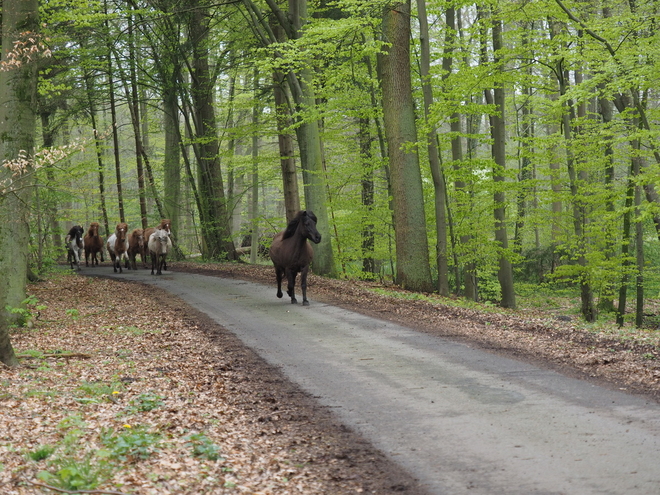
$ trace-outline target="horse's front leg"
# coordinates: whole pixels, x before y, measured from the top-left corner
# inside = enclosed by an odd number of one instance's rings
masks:
[[[276,273],[277,285],[277,294],[276,294],[278,298],[282,298],[283,296],[282,290],[281,288],[283,277],[283,272],[280,268],[276,267],[275,269]]]
[[[297,273],[298,272],[294,270],[288,269],[286,271],[288,285],[287,288],[287,294],[290,296],[292,304],[296,304],[297,300],[295,296],[295,282]]]
[[[309,302],[306,295],[307,283],[307,277],[309,268],[309,264],[301,270],[301,289],[303,297],[303,306],[309,306]]]

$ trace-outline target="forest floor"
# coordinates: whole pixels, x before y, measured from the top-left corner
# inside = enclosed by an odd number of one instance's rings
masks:
[[[99,278],[85,278],[67,273],[30,285],[29,322],[11,333],[12,342],[21,359],[20,368],[0,368],[0,493],[8,494],[66,493],[85,490],[89,493],[152,494],[214,494],[235,493],[276,494],[423,493],[417,482],[353,432],[341,426],[333,415],[244,346],[234,335],[178,299],[154,287]],[[545,309],[507,311],[485,305],[462,307],[459,300],[416,294],[378,283],[326,279],[311,275],[308,286],[309,299],[337,305],[527,361],[608,386],[660,400],[660,332],[608,325],[586,326],[577,319]],[[273,269],[268,265],[172,263],[169,269],[250,280],[272,285],[275,293]]]

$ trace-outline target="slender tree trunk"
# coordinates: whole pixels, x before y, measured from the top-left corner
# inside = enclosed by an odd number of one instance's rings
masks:
[[[181,205],[180,201],[181,193],[181,166],[180,161],[181,155],[179,147],[179,134],[177,131],[179,124],[177,98],[174,88],[171,86],[165,90],[163,97],[164,112],[163,117],[163,122],[165,142],[164,161],[163,165],[164,171],[164,211],[165,217],[171,220],[171,230],[175,235],[180,232],[179,223],[181,212]]]
[[[493,171],[493,179],[495,183],[494,201],[495,239],[500,248],[498,278],[500,284],[502,296],[501,305],[506,308],[516,308],[512,266],[508,256],[508,234],[507,234],[504,185],[505,178],[504,173],[506,169],[506,155],[505,100],[505,92],[502,82],[494,88],[494,102],[497,112],[491,116],[491,128],[493,140],[492,153],[496,166]],[[498,19],[493,22],[492,28],[494,59],[496,65],[501,64],[498,51],[503,48],[502,37],[502,21]],[[505,68],[499,65],[498,69],[503,72]]]
[[[219,158],[219,145],[214,105],[214,80],[209,63],[209,16],[207,3],[193,1],[192,5],[196,7],[192,12],[189,28],[189,38],[192,43],[193,54],[191,80],[191,93],[195,126],[196,149],[199,173],[199,197],[201,204],[200,218],[204,245],[204,255],[208,258],[227,258],[233,261],[237,256],[231,236],[228,213]]]
[[[110,229],[106,202],[105,179],[105,167],[103,159],[103,153],[104,143],[98,131],[96,108],[93,97],[93,80],[89,74],[85,72],[84,78],[86,94],[87,92],[90,119],[94,135],[94,142],[97,165],[98,181],[102,217],[106,238],[110,233]],[[114,232],[114,225],[112,230]]]
[[[636,303],[635,324],[637,328],[642,327],[644,316],[644,245],[643,224],[641,207],[642,203],[642,186],[636,183],[635,190],[635,229],[636,263],[637,267],[636,284]],[[639,177],[641,173],[641,157],[638,156],[633,159],[634,168],[633,172],[635,177]]]
[[[530,191],[529,183],[532,177],[531,145],[530,143],[534,135],[531,104],[531,100],[533,95],[533,90],[526,83],[522,89],[522,95],[523,101],[521,107],[520,138],[520,164],[519,181],[521,185],[517,200],[517,215],[514,239],[514,252],[521,254],[523,250],[523,233],[525,225],[527,210],[528,195]],[[528,32],[534,30],[534,22],[524,25],[523,39],[522,43],[526,45],[529,39]],[[532,68],[531,65],[525,70],[527,76],[532,77]]]
[[[313,211],[318,219],[319,230],[330,227],[328,212],[328,197],[322,158],[321,138],[318,120],[300,119],[296,131],[303,175],[303,186],[306,208]],[[287,79],[298,111],[303,112],[314,108],[316,104],[311,68],[303,68],[298,73],[288,72]],[[313,271],[318,274],[333,277],[337,275],[331,241],[331,237],[327,231],[320,243],[313,245],[314,253]],[[302,35],[303,24],[308,21],[307,0],[289,0],[289,16],[292,26],[292,31],[296,38]]]
[[[446,13],[447,30],[445,37],[445,47],[443,59],[444,78],[448,77],[453,64],[453,56],[451,48],[455,38],[454,32],[457,31],[462,36],[461,10],[448,7]],[[451,145],[453,166],[455,171],[460,171],[464,157],[462,138],[461,139],[462,129],[461,125],[462,117],[460,113],[454,112],[450,119],[450,128],[452,135]],[[465,299],[478,301],[478,292],[476,263],[470,258],[463,266],[463,282]],[[469,206],[467,199],[469,195],[466,182],[461,178],[457,178],[454,183],[457,200],[456,211],[466,211]],[[466,123],[468,136],[478,135],[479,120],[469,117]],[[461,281],[459,261],[455,253],[456,286],[456,295],[460,294]],[[465,234],[460,236],[459,243],[469,249],[473,235]],[[470,159],[472,155],[472,151],[476,146],[476,139],[468,138],[467,152]],[[454,240],[454,254],[457,250],[456,240]]]
[[[362,240],[361,246],[362,252],[362,269],[367,279],[373,279],[376,271],[374,256],[375,236],[375,226],[372,219],[374,200],[374,191],[373,170],[371,146],[372,140],[369,129],[370,120],[365,117],[359,119],[359,131],[358,135],[360,150],[360,158],[362,163],[361,186],[361,192],[362,204],[364,211],[362,222],[361,234]]]
[[[0,162],[6,161],[22,168],[20,175],[13,175],[13,170],[0,166],[0,264],[0,351],[0,361],[9,366],[19,365],[10,340],[9,329],[13,316],[4,308],[8,307],[20,307],[25,297],[28,269],[29,221],[29,205],[32,192],[32,179],[36,126],[36,108],[37,64],[19,56],[20,63],[9,70],[0,71]],[[29,45],[31,39],[38,39],[39,17],[37,0],[2,0],[2,48],[1,59],[3,63],[12,51],[15,41],[22,41]]]
[[[417,4],[420,34],[421,56],[421,65],[420,70],[421,74],[425,117],[427,121],[427,146],[435,193],[436,241],[436,259],[438,275],[437,288],[439,295],[449,297],[449,285],[447,251],[447,234],[446,229],[447,221],[445,209],[446,200],[445,196],[446,192],[445,178],[440,159],[437,134],[434,126],[429,124],[428,120],[432,104],[434,100],[430,77],[430,45],[425,0],[417,0]]]
[[[605,186],[608,192],[606,203],[606,211],[614,217],[616,209],[614,201],[615,195],[614,189],[615,171],[613,156],[614,155],[612,134],[610,136],[608,129],[613,118],[613,103],[609,100],[605,98],[600,98],[599,109],[602,121],[606,128],[606,134],[604,138],[604,153],[606,161],[605,172]],[[610,313],[614,312],[614,300],[611,286],[608,286],[599,303],[599,308],[603,311]],[[616,244],[613,236],[608,235],[605,256],[609,260],[616,256]]]
[[[294,155],[294,146],[293,137],[289,130],[292,122],[285,84],[285,75],[276,71],[273,75],[274,83],[273,87],[278,135],[278,142],[283,185],[284,205],[287,223],[292,220],[301,208],[297,174]],[[282,40],[284,36],[282,27],[276,24],[272,27],[278,40]]]
[[[123,198],[122,180],[121,171],[117,118],[114,83],[114,78],[112,60],[112,41],[107,38],[107,63],[109,94],[109,104],[111,112],[111,121],[113,140],[113,148],[115,165],[116,183],[118,198],[118,205],[120,222],[126,222]],[[106,29],[109,33],[109,19],[107,7],[107,0],[104,0],[105,20]],[[106,221],[106,235],[110,235],[110,231],[114,232],[114,225],[111,229],[110,226]]]
[[[632,262],[629,254],[630,248],[632,207],[635,193],[634,176],[635,165],[631,163],[630,175],[628,181],[623,219],[623,226],[621,246],[622,270],[623,273],[621,283],[619,287],[618,302],[616,316],[616,322],[619,327],[624,326],[627,301],[627,292],[629,281],[629,273]]]
[[[60,226],[57,217],[57,203],[49,193],[44,201],[43,209],[45,213],[45,222],[47,226],[53,246],[61,250],[63,244]],[[52,118],[53,112],[50,110],[43,110],[40,112],[43,146],[45,148],[52,148],[55,144],[55,130],[52,126]],[[41,272],[43,255],[43,245],[45,241],[45,236],[39,235],[39,243],[38,270]],[[46,172],[47,187],[55,182],[55,175],[52,166],[47,165]],[[39,197],[39,189],[35,191]]]
[[[417,152],[405,150],[405,145],[417,142],[411,80],[410,51],[410,0],[390,4],[383,13],[383,38],[389,44],[384,53],[379,54],[377,60],[383,95],[383,112],[390,164],[394,213],[397,266],[397,283],[408,290],[427,292],[433,291],[431,279],[421,176]]]
[[[252,151],[251,196],[249,214],[251,229],[251,244],[250,261],[253,265],[257,263],[257,256],[259,248],[259,238],[260,236],[258,219],[259,215],[259,136],[255,131],[252,136]],[[258,69],[255,69],[253,75],[253,92],[255,96],[255,101],[252,111],[252,126],[254,130],[259,128],[261,108],[258,103],[259,81]]]
[[[130,82],[125,80],[123,85],[125,89],[130,110],[134,133],[139,202],[140,208],[141,225],[142,229],[148,228],[148,224],[143,160],[144,152],[141,134],[141,129],[140,108],[139,104],[136,67],[136,56],[133,23],[134,24],[133,18],[131,15],[128,22]],[[129,90],[130,85],[130,95],[128,94]]]

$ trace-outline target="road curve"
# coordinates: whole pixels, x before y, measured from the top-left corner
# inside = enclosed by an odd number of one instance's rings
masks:
[[[653,401],[584,382],[530,364],[469,347],[464,344],[418,332],[402,326],[310,300],[311,306],[291,305],[287,298],[275,299],[275,288],[245,281],[169,271],[160,276],[151,276],[149,270],[125,271],[116,278],[151,283],[178,296],[234,333],[246,344],[325,405],[333,409],[344,424],[356,430],[421,481],[434,494],[641,494],[660,494],[660,406]],[[110,268],[101,267],[85,274],[115,276]]]

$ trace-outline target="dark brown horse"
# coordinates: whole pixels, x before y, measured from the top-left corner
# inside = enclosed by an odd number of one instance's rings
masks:
[[[99,264],[99,260],[97,258],[97,254],[100,254],[100,261],[104,262],[104,250],[103,239],[99,234],[99,224],[96,222],[92,222],[84,238],[84,242],[86,266],[89,266],[89,260],[91,255],[92,267]]]
[[[287,293],[290,297],[292,304],[298,303],[294,292],[295,282],[297,274],[301,273],[301,288],[303,296],[303,305],[309,305],[306,295],[307,281],[309,266],[313,258],[313,248],[307,241],[308,239],[317,244],[321,241],[321,235],[316,228],[317,218],[311,211],[299,211],[289,223],[286,229],[277,234],[272,242],[270,250],[270,257],[274,264],[277,281],[277,297],[281,299],[283,295],[281,287],[284,275],[287,279]]]

